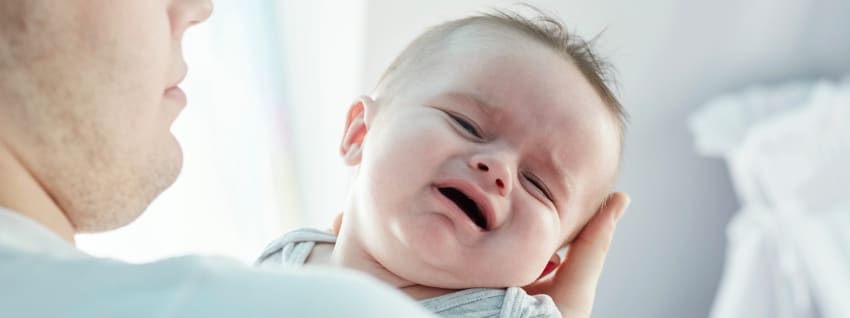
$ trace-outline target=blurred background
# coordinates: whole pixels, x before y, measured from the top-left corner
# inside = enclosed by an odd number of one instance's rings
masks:
[[[634,203],[620,224],[598,290],[594,317],[848,317],[850,308],[835,301],[850,299],[850,216],[850,167],[850,130],[850,96],[850,0],[673,1],[675,0],[528,1],[561,18],[570,29],[587,38],[600,34],[598,50],[616,65],[619,82],[618,94],[631,115],[619,190],[630,192]],[[137,222],[111,233],[79,236],[79,245],[89,253],[138,263],[186,253],[228,255],[249,264],[266,243],[287,230],[303,226],[327,228],[344,203],[350,172],[343,164],[337,152],[348,105],[360,94],[368,94],[390,60],[410,41],[429,26],[491,8],[517,8],[512,1],[438,0],[424,1],[358,0],[334,1],[219,1],[209,22],[188,32],[183,50],[191,71],[183,85],[190,102],[173,129],[184,149],[184,170],[175,185],[160,196]],[[797,195],[801,188],[818,195]]]

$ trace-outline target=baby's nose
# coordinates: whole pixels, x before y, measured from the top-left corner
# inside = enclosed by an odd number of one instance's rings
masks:
[[[473,161],[475,169],[484,174],[485,179],[487,183],[488,188],[492,187],[500,196],[506,196],[511,190],[511,183],[510,170],[506,164],[494,158],[489,158],[482,156],[480,156]]]

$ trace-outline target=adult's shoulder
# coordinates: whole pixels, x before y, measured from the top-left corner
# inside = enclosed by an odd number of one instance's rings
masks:
[[[258,317],[273,316],[388,316],[431,317],[423,308],[399,292],[363,274],[339,269],[309,269],[285,271],[252,268],[226,258],[194,256],[177,257],[144,264],[130,264],[114,260],[94,258],[58,258],[45,255],[11,253],[7,251],[0,253],[0,296],[0,305],[10,316],[67,316],[181,317],[188,316],[223,317],[246,316]]]

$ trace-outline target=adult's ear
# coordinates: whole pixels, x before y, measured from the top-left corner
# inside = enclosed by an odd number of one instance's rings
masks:
[[[367,122],[367,113],[373,110],[374,102],[369,96],[361,96],[350,106],[346,118],[346,122],[343,136],[340,147],[340,153],[343,158],[345,163],[349,165],[356,165],[360,163],[362,152],[362,145],[368,131]]]

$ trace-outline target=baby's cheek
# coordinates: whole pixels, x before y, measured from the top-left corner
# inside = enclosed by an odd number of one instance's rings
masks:
[[[537,280],[546,267],[548,262],[557,249],[553,247],[553,240],[542,238],[538,238],[534,241],[527,241],[521,246],[516,246],[516,250],[521,252],[512,255],[512,259],[516,262],[511,284],[511,286],[525,286]]]
[[[537,257],[526,259],[525,265],[521,272],[521,276],[516,277],[517,280],[510,286],[525,286],[530,284],[536,281],[544,270],[549,259],[549,255],[545,257]]]

